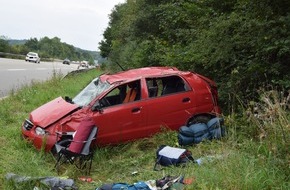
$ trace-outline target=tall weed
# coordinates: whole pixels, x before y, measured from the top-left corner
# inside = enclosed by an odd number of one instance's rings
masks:
[[[257,159],[263,160],[263,163],[268,165],[271,170],[266,172],[270,172],[277,173],[277,170],[283,171],[281,177],[289,181],[290,169],[290,162],[289,164],[290,156],[289,150],[290,140],[290,92],[282,93],[275,90],[267,91],[261,90],[259,93],[260,96],[259,101],[253,101],[244,107],[243,117],[238,117],[234,114],[232,114],[228,121],[230,121],[233,126],[237,126],[230,134],[232,135],[232,142],[235,142],[244,151],[252,154]],[[245,136],[247,140],[244,145],[245,140]],[[238,139],[235,141],[233,139],[234,138]]]
[[[269,151],[276,156],[283,158],[285,158],[285,156],[289,156],[289,152],[290,126],[290,116],[289,112],[290,108],[290,93],[286,96],[280,96],[283,94],[273,90],[268,92],[262,91],[260,95],[260,102],[251,102],[250,105],[251,105],[247,111],[248,121],[256,128],[257,136],[261,143],[267,144]]]

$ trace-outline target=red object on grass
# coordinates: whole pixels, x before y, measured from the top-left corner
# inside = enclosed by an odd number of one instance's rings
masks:
[[[85,119],[81,121],[78,127],[71,143],[68,149],[72,152],[78,153],[82,153],[81,152],[85,143],[82,142],[85,141],[86,141],[92,130],[95,125],[93,121],[88,117],[85,118]]]
[[[78,179],[82,181],[91,183],[93,181],[91,177],[79,177]]]

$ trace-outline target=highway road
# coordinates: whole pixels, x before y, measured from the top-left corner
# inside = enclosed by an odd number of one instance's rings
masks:
[[[0,98],[7,96],[12,90],[16,91],[24,85],[29,85],[33,81],[44,81],[52,78],[53,73],[60,73],[64,75],[74,70],[77,70],[78,65],[76,64],[65,65],[60,62],[40,62],[40,64],[29,62],[25,62],[25,60],[9,59],[4,58],[0,58]]]

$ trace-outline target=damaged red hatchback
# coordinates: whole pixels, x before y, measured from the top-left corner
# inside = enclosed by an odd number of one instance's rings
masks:
[[[148,67],[144,68],[134,69],[113,74],[104,74],[96,78],[78,94],[72,99],[59,97],[41,106],[30,113],[29,119],[26,119],[22,127],[22,133],[25,138],[33,142],[34,146],[38,149],[44,148],[47,151],[53,150],[55,143],[65,140],[72,137],[83,118],[89,116],[98,128],[97,145],[103,145],[116,144],[141,138],[148,137],[158,132],[164,127],[174,130],[178,130],[183,125],[200,120],[209,119],[220,113],[220,109],[218,105],[218,94],[215,82],[205,77],[195,73],[186,71],[181,71],[176,68],[168,67]]]

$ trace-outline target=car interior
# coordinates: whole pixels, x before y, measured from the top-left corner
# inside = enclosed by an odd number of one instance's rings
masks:
[[[123,103],[128,103],[128,102],[140,100],[141,96],[141,87],[140,80],[137,80],[132,82],[120,85],[107,94],[105,97],[100,100],[100,103],[101,107],[106,107],[116,105]],[[155,97],[165,96],[165,95],[186,91],[187,89],[186,85],[182,78],[181,78],[177,76],[166,76],[168,77],[152,78],[147,78],[146,80],[148,92],[150,98]]]
[[[117,87],[110,92],[103,98],[100,101],[100,103],[102,107],[106,107],[123,103],[128,103],[128,102],[140,100],[141,97],[140,80],[136,80],[138,81],[135,81],[121,85]]]
[[[187,86],[184,81],[180,77],[176,76],[167,76],[169,77],[153,78],[147,78],[146,80],[149,96],[150,97],[157,97],[166,95],[179,92],[185,91],[188,89]]]

